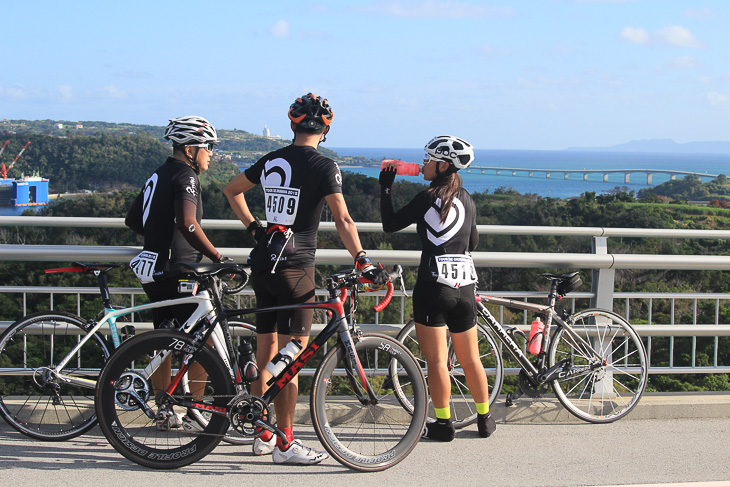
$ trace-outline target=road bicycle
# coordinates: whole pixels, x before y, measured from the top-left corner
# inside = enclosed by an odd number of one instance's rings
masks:
[[[183,298],[129,307],[113,307],[106,274],[122,264],[94,264],[74,263],[71,267],[45,270],[48,274],[74,272],[93,274],[96,278],[104,307],[95,318],[86,320],[74,314],[62,311],[43,311],[30,314],[12,323],[0,337],[0,415],[16,430],[37,440],[58,441],[67,440],[85,433],[95,425],[97,420],[93,402],[96,380],[103,365],[116,347],[135,332],[133,324],[117,328],[117,319],[133,313],[174,305],[193,304],[197,307],[187,322],[181,325],[181,329],[189,329],[198,321],[209,318],[214,311],[211,294],[217,287],[210,285],[201,287],[200,291]],[[218,286],[224,294],[235,294],[246,285],[247,275],[243,268],[217,267],[209,270],[210,279],[221,279],[215,275],[225,268],[224,286]],[[193,411],[186,419],[184,426],[192,429],[208,422],[205,416]],[[244,330],[244,335],[255,335],[255,326],[244,322],[230,323]],[[214,336],[219,351],[224,352],[222,336]],[[233,442],[244,441],[233,432],[225,440]],[[196,284],[191,276],[180,285],[190,287]],[[110,339],[101,334],[104,327],[108,327]]]
[[[563,274],[539,274],[551,282],[547,305],[477,294],[477,329],[479,352],[490,383],[490,406],[496,402],[503,384],[505,371],[502,350],[506,350],[519,366],[518,391],[506,396],[506,404],[511,407],[516,399],[524,395],[534,398],[542,397],[551,387],[560,403],[575,416],[590,423],[609,423],[626,416],[638,403],[646,387],[648,375],[648,359],[642,339],[627,320],[613,312],[601,309],[586,309],[573,314],[555,307],[557,302],[568,293],[579,288],[582,283],[578,272]],[[544,317],[544,332],[536,339],[541,341],[540,353],[531,357],[524,352],[520,342],[527,338],[519,328],[501,325],[484,304],[490,304],[528,311]],[[476,420],[477,413],[452,346],[449,345],[448,364],[452,386],[451,407],[454,425],[458,428],[470,425]],[[396,336],[414,354],[425,369],[425,360],[420,352],[414,324],[411,320]]]
[[[421,368],[411,353],[398,341],[388,336],[362,333],[354,318],[361,289],[360,273],[353,270],[335,274],[325,280],[330,299],[318,302],[261,308],[222,309],[216,319],[199,322],[190,333],[160,330],[134,337],[123,344],[104,366],[96,393],[96,407],[101,429],[114,448],[131,461],[151,468],[166,469],[178,468],[199,461],[214,449],[230,425],[243,436],[254,438],[266,429],[286,441],[284,433],[272,422],[271,402],[319,350],[327,348],[312,380],[310,399],[311,420],[319,440],[332,457],[347,467],[361,471],[378,471],[391,467],[405,458],[419,441],[426,420],[427,408],[426,384]],[[256,379],[240,372],[239,358],[232,354],[232,368],[227,367],[205,342],[214,330],[221,329],[232,352],[226,319],[237,315],[309,308],[328,312],[329,320],[322,330],[297,357],[267,383],[268,389],[259,397],[248,393],[248,381]],[[198,435],[191,435],[178,431],[161,431],[155,427],[156,418],[180,411],[193,410],[210,412],[210,421]],[[154,390],[149,379],[161,361],[161,355],[171,356],[174,378],[165,390]],[[389,281],[386,296],[374,309],[379,312],[387,305],[394,292],[393,282]],[[391,277],[401,280],[399,266]],[[191,383],[189,390],[181,386],[187,381]],[[345,304],[349,295],[350,305],[346,312]],[[405,401],[410,405],[409,411],[402,406]],[[200,267],[189,266],[196,274]],[[400,382],[396,398],[395,382]]]

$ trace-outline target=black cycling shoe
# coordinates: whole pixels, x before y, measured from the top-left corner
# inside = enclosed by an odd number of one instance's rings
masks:
[[[439,420],[435,422],[428,422],[425,426],[423,432],[422,437],[443,442],[449,442],[453,440],[455,436],[455,429],[450,419],[443,423],[443,420]]]
[[[490,413],[483,414],[485,415],[478,414],[477,422],[478,426],[479,436],[485,438],[491,436],[495,432],[497,428],[496,422],[492,417]]]

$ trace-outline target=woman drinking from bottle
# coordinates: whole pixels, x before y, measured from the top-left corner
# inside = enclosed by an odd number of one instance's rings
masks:
[[[451,388],[447,362],[448,349],[447,328],[450,333],[456,355],[462,367],[478,413],[478,429],[480,437],[489,437],[496,429],[496,424],[489,412],[489,397],[487,377],[479,356],[477,341],[475,292],[476,274],[470,252],[475,249],[478,242],[475,205],[456,171],[470,166],[474,158],[473,147],[465,141],[453,136],[437,136],[428,143],[422,171],[424,179],[431,182],[429,188],[419,193],[403,208],[394,213],[391,195],[391,188],[396,175],[395,167],[384,168],[380,174],[382,223],[385,232],[396,232],[415,222],[422,247],[422,251],[417,280],[413,293],[413,307],[418,341],[427,363],[429,388],[437,420],[426,425],[424,437],[441,441],[452,441],[456,432],[451,420],[450,402]]]

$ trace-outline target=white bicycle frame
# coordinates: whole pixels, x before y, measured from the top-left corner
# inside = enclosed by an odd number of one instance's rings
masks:
[[[113,336],[116,336],[116,320],[120,317],[138,312],[171,306],[187,304],[196,304],[197,306],[195,310],[184,324],[179,329],[187,331],[202,319],[215,320],[216,316],[211,297],[208,291],[204,290],[188,297],[179,298],[118,309],[105,309],[104,317],[96,323],[71,351],[51,371],[57,378],[65,382],[93,389],[97,381],[63,373],[63,369],[84,344],[99,330],[108,322]],[[230,361],[224,339],[219,327],[218,326],[211,337],[214,341],[214,346],[230,370],[231,368]]]

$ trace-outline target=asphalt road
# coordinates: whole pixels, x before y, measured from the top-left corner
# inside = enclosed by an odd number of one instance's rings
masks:
[[[234,446],[223,443],[211,454],[198,463],[176,471],[154,471],[129,462],[110,447],[98,428],[74,440],[58,443],[38,442],[21,435],[0,421],[0,486],[159,486],[210,485],[214,486],[311,485],[316,487],[374,485],[458,486],[463,485],[526,486],[591,486],[730,481],[730,420],[726,418],[660,419],[621,421],[606,425],[595,425],[584,423],[500,423],[497,433],[488,439],[479,438],[474,427],[459,431],[453,443],[421,442],[406,460],[385,472],[361,473],[352,471],[330,459],[317,466],[285,466],[273,464],[270,457],[254,457],[249,446]],[[307,444],[319,444],[313,431],[306,426],[298,427],[298,435]],[[724,482],[710,485],[730,485]]]

